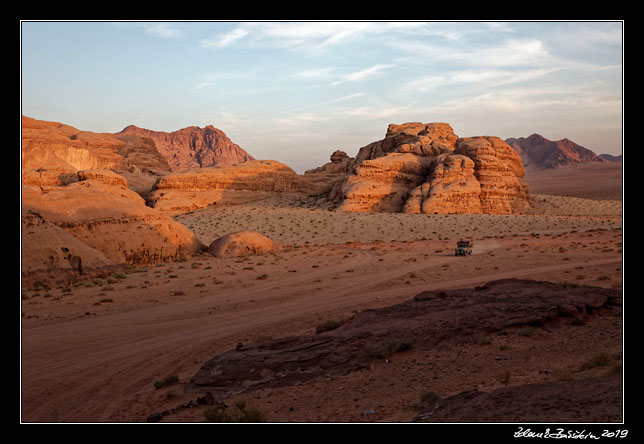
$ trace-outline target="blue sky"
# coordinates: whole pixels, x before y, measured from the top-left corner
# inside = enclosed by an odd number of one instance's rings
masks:
[[[353,157],[360,147],[384,137],[388,124],[413,121],[450,123],[459,137],[490,135],[503,138],[528,136],[536,132],[551,140],[568,138],[598,153],[622,154],[623,22],[477,22],[389,22],[383,21],[287,22],[124,22],[22,22],[21,27],[21,89],[22,113],[30,117],[61,122],[86,131],[116,132],[131,124],[158,131],[173,131],[189,126],[215,125],[256,158],[281,160],[299,172],[324,164],[333,151],[340,148]]]

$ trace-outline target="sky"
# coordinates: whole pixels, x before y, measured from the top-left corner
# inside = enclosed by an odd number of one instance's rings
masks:
[[[599,154],[622,155],[623,117],[623,21],[399,21],[255,21],[247,22],[215,21],[114,22],[92,21],[22,21],[21,26],[21,113],[33,118],[64,123],[85,131],[116,132],[131,124],[157,131],[171,132],[190,126],[214,125],[254,157],[281,161],[300,173],[328,162],[331,153],[339,149],[354,157],[360,148],[385,136],[388,124],[448,122],[459,137],[496,136],[502,139],[540,134],[550,140],[567,138]]]

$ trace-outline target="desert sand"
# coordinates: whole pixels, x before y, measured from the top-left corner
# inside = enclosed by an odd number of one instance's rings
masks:
[[[454,215],[350,213],[319,208],[315,199],[285,194],[238,205],[213,206],[173,217],[191,230],[206,246],[222,235],[241,230],[254,230],[282,245],[280,252],[244,257],[214,257],[205,251],[183,262],[128,269],[105,278],[52,289],[23,290],[22,303],[22,419],[26,422],[204,422],[206,406],[195,402],[202,394],[183,390],[207,360],[236,348],[289,337],[315,334],[316,328],[327,321],[344,321],[365,310],[400,304],[425,291],[475,287],[497,279],[514,278],[622,289],[622,200],[594,200],[550,194],[532,194],[530,211],[522,215]],[[474,344],[444,342],[429,350],[412,348],[385,359],[375,359],[368,368],[342,375],[325,376],[294,386],[260,388],[227,396],[224,401],[230,408],[240,401],[262,412],[268,422],[409,422],[428,409],[426,393],[448,401],[469,390],[491,393],[498,389],[520,388],[535,384],[608,378],[621,372],[622,334],[621,306],[610,306],[585,315],[578,323],[564,317],[526,332],[525,328],[505,328]],[[454,257],[455,241],[462,237],[475,239],[473,256]],[[523,420],[521,409],[517,408],[502,419],[503,423]],[[620,421],[620,405],[611,405],[609,421]],[[599,356],[610,356],[610,362],[587,366]],[[156,388],[155,383],[172,374],[167,385]],[[545,421],[557,422],[556,410]]]

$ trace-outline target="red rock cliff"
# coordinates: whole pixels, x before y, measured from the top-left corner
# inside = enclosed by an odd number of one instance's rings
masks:
[[[169,133],[167,132],[154,131],[130,125],[118,133],[146,137],[154,140],[158,150],[167,160],[173,172],[184,172],[192,169],[217,166],[232,165],[254,159],[251,155],[229,139],[224,132],[210,125],[203,128],[193,126]]]

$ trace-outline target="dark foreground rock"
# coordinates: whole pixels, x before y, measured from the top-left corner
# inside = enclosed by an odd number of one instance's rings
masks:
[[[620,377],[614,375],[575,381],[559,381],[500,388],[489,392],[482,392],[475,390],[466,391],[440,401],[414,418],[412,422],[434,422],[438,423],[451,422],[476,423],[487,422],[526,422],[530,423],[551,422],[555,411],[558,422],[618,422],[622,420],[622,382]]]
[[[474,288],[424,292],[406,302],[388,307],[363,311],[335,329],[314,335],[295,337],[239,346],[206,362],[185,387],[187,392],[203,393],[210,391],[219,398],[262,388],[301,385],[321,377],[341,375],[367,368],[377,359],[386,359],[396,352],[410,349],[429,350],[440,344],[475,344],[490,333],[513,327],[546,325],[557,321],[561,318],[586,317],[601,309],[618,309],[621,305],[621,290],[594,287],[564,285],[529,280],[505,279]]]

